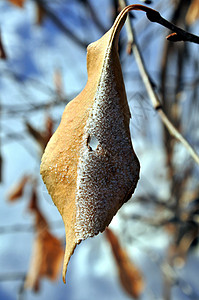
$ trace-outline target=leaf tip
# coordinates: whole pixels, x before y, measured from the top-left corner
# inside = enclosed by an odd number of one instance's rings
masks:
[[[62,279],[64,284],[66,284],[66,269],[65,264],[63,268]]]

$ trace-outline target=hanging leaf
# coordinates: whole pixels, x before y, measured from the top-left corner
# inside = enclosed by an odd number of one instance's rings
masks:
[[[38,202],[37,195],[35,187],[33,187],[32,193],[30,201],[29,207],[28,207],[31,212],[35,214],[35,222],[36,236],[33,247],[32,256],[28,273],[25,282],[25,288],[30,288],[36,291],[40,290],[39,289],[39,284],[42,277],[46,277],[52,280],[56,280],[59,276],[64,255],[64,251],[62,246],[61,241],[51,234],[48,228],[48,224],[45,218],[41,212],[38,206]]]
[[[38,291],[39,289],[39,283],[42,277],[46,277],[52,280],[56,280],[60,274],[61,266],[63,261],[64,251],[60,241],[55,237],[46,229],[45,229],[39,233],[36,238],[34,242],[32,256],[28,273],[25,282],[25,288],[29,288]]]
[[[17,6],[23,8],[24,6],[24,4],[25,0],[8,0],[8,1]]]
[[[121,246],[118,239],[114,233],[108,228],[105,231],[107,239],[109,242],[111,246],[114,257],[117,265],[118,271],[119,276],[121,284],[126,292],[132,297],[136,299],[138,299],[142,292],[143,292],[144,286],[144,282],[141,273],[138,269],[133,263],[130,259],[127,253]]]
[[[193,23],[199,19],[199,0],[192,0],[191,4],[188,10],[186,17],[186,22],[188,25],[192,25]]]
[[[113,26],[102,38],[88,46],[87,61],[88,81],[83,91],[66,106],[60,125],[48,144],[42,158],[41,173],[48,190],[64,221],[66,233],[66,247],[63,272],[64,282],[68,262],[77,244],[89,237],[96,235],[104,230],[118,210],[131,196],[137,184],[139,176],[139,163],[132,146],[129,128],[130,115],[117,48],[118,44],[119,33],[125,21],[127,10],[123,10],[116,20]]]
[[[29,179],[29,176],[25,175],[18,181],[20,182],[15,183],[11,188],[8,194],[8,200],[13,202],[14,201],[23,196],[24,190],[26,184]]]

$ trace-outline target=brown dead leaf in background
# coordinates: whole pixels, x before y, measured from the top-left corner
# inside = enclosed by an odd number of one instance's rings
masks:
[[[41,212],[38,206],[38,201],[36,188],[37,187],[33,186],[30,200],[28,208],[30,212],[35,214],[35,227],[37,231],[37,232],[41,230],[41,231],[48,228],[48,224],[45,218]]]
[[[192,25],[193,23],[199,19],[199,0],[192,0],[191,4],[188,10],[186,17],[186,22],[188,25]]]
[[[35,214],[35,219],[36,237],[33,246],[32,256],[28,273],[25,282],[25,288],[30,288],[36,291],[40,290],[39,289],[39,284],[42,277],[46,277],[52,280],[56,280],[60,273],[64,255],[64,250],[62,246],[61,241],[51,234],[48,227],[48,223],[39,209],[37,201],[38,201],[35,187],[33,187],[32,193],[30,201],[29,207],[28,207],[31,212]]]
[[[126,19],[127,10],[122,11],[111,28],[102,38],[88,46],[87,61],[88,81],[83,91],[66,106],[60,125],[48,144],[42,158],[41,173],[48,190],[64,221],[66,233],[66,247],[63,271],[63,278],[64,282],[68,262],[77,244],[86,238],[91,237],[103,231],[109,224],[118,210],[131,196],[136,186],[139,176],[139,163],[132,146],[129,128],[130,113],[128,105],[118,53],[118,40],[120,31]]]
[[[48,142],[52,135],[53,131],[53,121],[51,117],[49,115],[46,119],[45,126],[45,130],[46,131],[42,132],[38,130],[27,121],[26,123],[26,127],[29,133],[35,140],[41,148],[43,154],[43,152]]]
[[[144,286],[144,282],[140,271],[139,270],[130,259],[127,253],[121,246],[118,239],[114,233],[108,228],[106,228],[105,234],[111,246],[112,250],[117,266],[120,280],[121,284],[126,292],[132,297],[136,299],[138,299],[142,292],[143,292]]]
[[[39,283],[42,277],[46,277],[52,280],[56,280],[60,274],[61,268],[63,261],[64,254],[64,250],[60,241],[49,232],[48,229],[43,229],[45,230],[39,232],[34,242],[32,256],[30,265],[28,273],[25,282],[25,288],[29,288],[33,289],[38,292],[39,288]]]
[[[3,59],[7,59],[7,56],[3,45],[1,35],[1,31],[0,33],[0,58]]]
[[[25,7],[24,6],[24,4],[25,0],[8,0],[8,1],[17,6],[21,8]]]
[[[20,180],[11,187],[7,197],[9,201],[13,202],[14,201],[23,196],[24,190],[26,184],[29,179],[29,177],[30,176],[24,175]]]
[[[178,236],[177,234],[178,239],[171,244],[169,248],[169,258],[172,263],[176,266],[181,267],[183,267],[186,261],[191,245],[196,238],[198,237],[199,233],[199,229],[198,224],[192,221],[189,222],[185,222],[180,230],[178,225]]]
[[[43,7],[44,6],[42,6],[38,3],[37,2],[35,3],[36,7],[36,24],[38,25],[42,25],[43,21],[45,17],[45,11]]]

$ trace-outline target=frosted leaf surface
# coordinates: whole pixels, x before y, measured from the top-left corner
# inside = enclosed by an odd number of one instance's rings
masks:
[[[77,241],[93,236],[104,230],[104,224],[108,225],[115,214],[124,202],[128,200],[129,193],[135,189],[137,183],[139,171],[139,164],[136,156],[132,154],[132,147],[130,137],[125,127],[125,117],[121,109],[121,100],[118,92],[116,86],[111,57],[108,52],[106,59],[101,78],[96,94],[93,106],[86,124],[85,131],[83,138],[78,169],[77,183],[76,204],[77,208],[75,230]],[[89,147],[87,140],[93,137],[93,144],[97,142],[97,148]]]

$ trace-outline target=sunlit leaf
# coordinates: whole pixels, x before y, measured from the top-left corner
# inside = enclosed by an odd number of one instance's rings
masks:
[[[140,271],[139,270],[130,259],[126,251],[122,248],[118,239],[114,233],[108,227],[105,232],[108,240],[111,246],[114,257],[117,265],[118,271],[119,276],[121,284],[126,292],[132,297],[136,299],[140,296],[143,291],[144,287],[144,282]]]
[[[87,56],[88,81],[82,92],[66,106],[60,125],[48,144],[42,159],[41,173],[48,190],[64,221],[66,233],[66,247],[63,274],[64,282],[68,262],[77,244],[89,237],[96,235],[104,230],[118,210],[131,196],[136,186],[139,176],[139,163],[132,146],[129,128],[130,113],[128,107],[122,73],[117,49],[119,34],[126,17],[126,13],[121,12],[111,29],[99,40],[89,45]]]
[[[29,176],[25,175],[21,178],[21,179],[10,188],[8,195],[8,200],[10,201],[14,201],[23,196],[25,186],[29,178]]]

